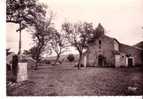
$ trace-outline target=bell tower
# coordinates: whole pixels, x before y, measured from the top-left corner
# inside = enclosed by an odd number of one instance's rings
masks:
[[[95,30],[96,36],[99,37],[104,35],[104,28],[101,24],[100,22]]]

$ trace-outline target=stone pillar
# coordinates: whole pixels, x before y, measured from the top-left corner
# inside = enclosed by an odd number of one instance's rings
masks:
[[[27,63],[25,62],[19,62],[18,65],[18,71],[17,78],[17,82],[19,82],[23,81],[28,80],[28,76],[27,67]]]

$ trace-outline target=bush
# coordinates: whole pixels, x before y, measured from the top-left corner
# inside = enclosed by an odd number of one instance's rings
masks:
[[[52,61],[48,60],[47,59],[46,64],[51,64],[51,62]]]
[[[73,54],[69,54],[67,58],[70,62],[72,62],[76,59],[75,58]]]
[[[74,67],[78,67],[78,64],[75,64]],[[82,63],[80,67],[84,67],[84,65]]]

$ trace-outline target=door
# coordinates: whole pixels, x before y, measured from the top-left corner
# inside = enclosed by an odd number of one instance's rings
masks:
[[[133,65],[133,59],[132,58],[128,58],[128,67],[132,67]]]
[[[98,58],[98,64],[99,66],[103,66],[103,59],[102,55],[99,55]]]

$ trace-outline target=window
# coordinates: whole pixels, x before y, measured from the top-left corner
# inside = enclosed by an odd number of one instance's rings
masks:
[[[99,40],[99,45],[101,45],[101,40]]]
[[[101,49],[101,40],[99,40],[99,49]]]

